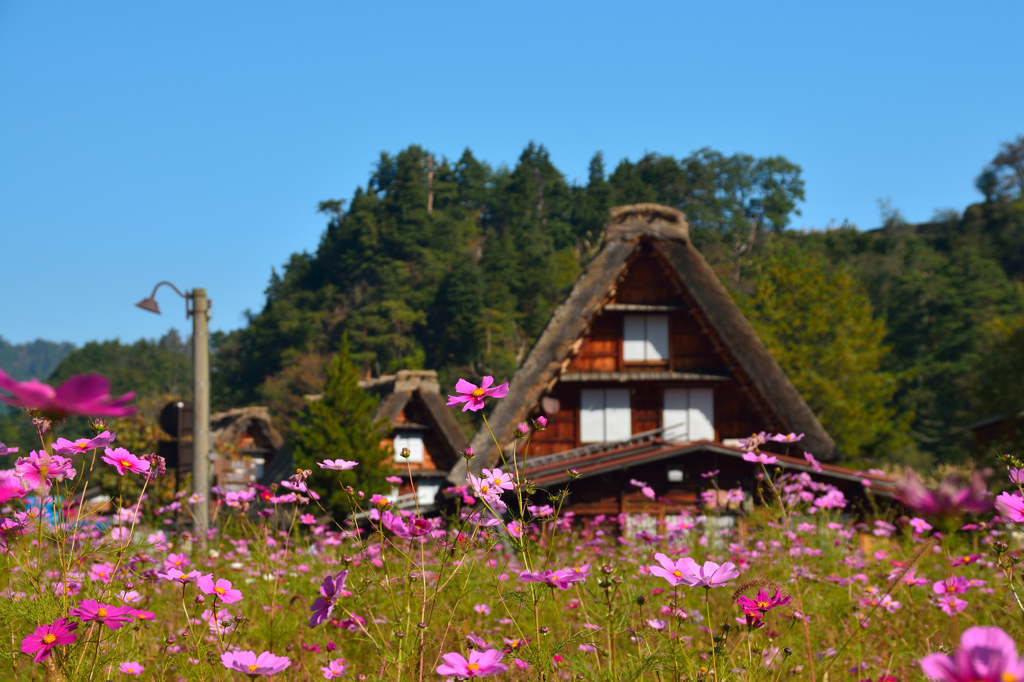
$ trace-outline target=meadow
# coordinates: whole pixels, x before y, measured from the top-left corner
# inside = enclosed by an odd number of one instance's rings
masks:
[[[16,382],[0,372],[0,398],[23,409],[36,425],[40,442],[0,445],[14,467],[0,472],[1,619],[9,635],[0,646],[0,677],[13,680],[241,680],[271,676],[275,680],[445,680],[492,676],[512,680],[831,680],[1015,682],[1024,678],[1014,643],[1022,634],[1019,525],[1024,519],[1019,462],[1008,456],[1008,475],[1017,493],[991,494],[980,474],[965,482],[949,478],[933,489],[912,475],[901,486],[899,505],[866,495],[871,504],[857,509],[836,489],[785,469],[760,447],[772,434],[753,435],[746,443],[762,471],[755,505],[725,530],[712,495],[699,510],[679,510],[662,520],[612,517],[577,519],[563,509],[566,497],[538,492],[513,468],[499,467],[448,491],[455,503],[449,515],[424,518],[415,510],[393,510],[387,497],[346,489],[359,518],[334,523],[319,506],[321,492],[306,486],[310,471],[299,471],[281,484],[238,491],[213,490],[213,520],[204,537],[190,514],[197,497],[184,490],[171,500],[151,495],[166,474],[160,457],[122,449],[102,419],[130,413],[130,396],[112,398],[102,376],[77,376],[55,388],[36,382]],[[113,470],[141,494],[111,497],[109,509],[89,503],[80,494],[100,472]],[[62,419],[87,414],[94,424],[95,437],[70,441],[60,436]],[[469,390],[451,400],[456,408],[502,397]],[[318,467],[341,473],[359,463],[325,460]],[[729,491],[733,503],[745,493]]]

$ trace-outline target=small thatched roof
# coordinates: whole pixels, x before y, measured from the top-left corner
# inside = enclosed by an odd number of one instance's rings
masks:
[[[440,394],[440,387],[435,370],[400,370],[394,375],[386,375],[359,383],[368,392],[377,393],[381,398],[374,416],[374,420],[384,420],[387,425],[392,425],[411,399],[416,395],[429,413],[439,434],[449,445],[456,456],[466,447],[468,439],[450,409],[445,409],[445,401]]]
[[[579,348],[578,340],[589,331],[592,319],[615,294],[618,279],[646,242],[693,298],[697,314],[702,315],[742,375],[761,399],[759,406],[771,415],[780,430],[805,433],[804,445],[823,460],[835,458],[835,444],[746,320],[709,264],[690,241],[685,217],[679,210],[655,204],[638,204],[612,209],[602,249],[586,268],[565,301],[559,306],[511,382],[508,395],[498,403],[488,421],[500,444],[509,444],[515,425],[524,421],[557,382]],[[481,428],[470,443],[477,455],[471,466],[474,471],[493,465],[499,458],[488,430]],[[461,460],[448,479],[459,485],[466,479],[467,465]]]
[[[249,407],[237,408],[217,413],[211,414],[211,437],[215,448],[220,444],[231,444],[236,443],[243,433],[254,435],[258,446],[275,452],[282,447],[284,440],[278,431],[273,427],[269,413],[268,408],[263,406],[253,406]]]

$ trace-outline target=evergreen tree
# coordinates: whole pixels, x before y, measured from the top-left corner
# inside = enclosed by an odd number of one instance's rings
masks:
[[[327,379],[320,399],[308,402],[292,426],[292,451],[297,467],[313,471],[310,486],[317,490],[330,492],[320,501],[326,510],[338,515],[350,514],[352,509],[342,487],[349,485],[368,494],[385,492],[388,488],[385,478],[389,473],[390,453],[381,446],[384,423],[372,421],[378,400],[358,386],[358,369],[350,354],[347,337],[343,337],[340,350],[327,366]],[[355,461],[360,465],[345,472],[322,469],[316,463],[325,459]]]
[[[888,459],[898,456],[905,461],[916,459],[907,431],[908,414],[898,418],[892,402],[898,386],[897,375],[882,370],[883,360],[890,350],[884,345],[885,327],[883,320],[874,317],[868,296],[848,268],[832,266],[821,254],[789,245],[771,249],[754,269],[754,293],[737,301],[757,333],[835,441],[842,457],[849,462],[879,461],[883,452]]]

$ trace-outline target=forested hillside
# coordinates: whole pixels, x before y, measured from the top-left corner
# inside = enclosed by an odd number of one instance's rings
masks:
[[[439,369],[443,384],[487,374],[509,378],[586,262],[597,252],[609,207],[649,200],[684,210],[695,240],[851,462],[956,461],[971,454],[971,439],[954,431],[976,417],[1024,408],[1020,359],[1024,354],[1024,199],[1024,137],[1006,145],[977,181],[984,198],[961,215],[946,210],[928,225],[907,225],[896,210],[886,209],[883,229],[863,232],[850,225],[814,231],[788,231],[804,193],[800,167],[782,157],[727,156],[706,148],[680,159],[651,153],[636,161],[622,160],[609,174],[599,153],[592,159],[587,184],[571,184],[552,163],[544,146],[529,144],[513,168],[493,168],[467,150],[457,159],[438,158],[416,145],[378,159],[367,183],[348,198],[321,202],[327,226],[315,251],[294,254],[268,284],[265,307],[250,314],[246,327],[214,338],[213,381],[215,408],[257,402],[270,405],[285,432],[306,394],[322,389],[327,361],[346,333],[362,375],[425,367]],[[56,376],[87,366],[102,369],[109,354],[116,383],[130,378],[145,391],[187,390],[187,358],[181,341],[164,339],[145,348],[91,344],[64,360]],[[145,358],[144,367],[115,355]]]

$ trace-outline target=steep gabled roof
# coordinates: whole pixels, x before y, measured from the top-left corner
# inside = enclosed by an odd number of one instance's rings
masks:
[[[655,204],[638,204],[612,209],[602,249],[587,266],[565,301],[559,306],[511,382],[508,395],[497,403],[488,423],[501,444],[510,442],[515,425],[526,420],[567,369],[595,317],[615,294],[618,280],[645,244],[650,244],[652,251],[691,298],[697,312],[732,363],[738,380],[753,394],[760,409],[769,413],[781,431],[805,433],[804,446],[823,460],[835,458],[835,444],[746,320],[709,264],[690,240],[685,216],[676,209]],[[470,443],[478,457],[470,464],[474,472],[496,463],[499,457],[489,431],[481,428]],[[467,472],[466,461],[460,461],[448,477],[453,483],[462,484]]]
[[[444,407],[445,401],[441,396],[436,370],[400,370],[394,375],[385,375],[375,379],[360,382],[360,386],[370,392],[377,393],[381,398],[374,416],[374,420],[383,420],[390,428],[411,399],[416,395],[427,411],[438,433],[456,455],[466,447],[467,439],[460,425],[450,410]]]

